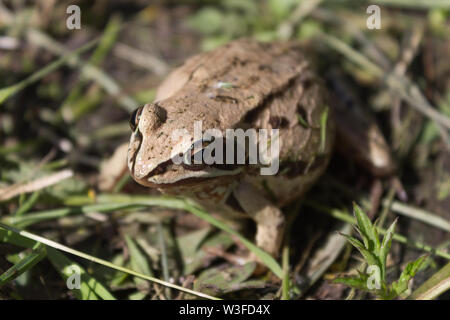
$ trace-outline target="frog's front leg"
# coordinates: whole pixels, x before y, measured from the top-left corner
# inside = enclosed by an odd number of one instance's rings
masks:
[[[284,233],[285,227],[285,218],[282,211],[265,197],[261,195],[261,192],[256,189],[250,184],[246,182],[241,182],[233,191],[233,195],[243,209],[257,224],[256,241],[257,246],[263,249],[274,257],[278,256]]]

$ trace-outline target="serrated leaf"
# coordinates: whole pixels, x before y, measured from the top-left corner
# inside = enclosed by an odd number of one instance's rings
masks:
[[[355,238],[341,233],[341,235],[345,237],[351,244],[359,250],[368,264],[369,265],[374,265],[380,267],[378,258],[368,250],[367,250],[361,242]]]
[[[427,255],[420,257],[416,260],[407,264],[407,265],[400,276],[399,279],[391,284],[391,290],[396,293],[394,294],[397,296],[407,290],[409,281],[416,275],[423,263],[428,257]]]
[[[384,282],[385,279],[386,271],[386,262],[388,254],[390,250],[393,236],[396,225],[398,220],[396,219],[391,225],[386,232],[383,239],[380,249],[379,258],[381,265],[381,276]]]
[[[366,237],[368,241],[368,247],[365,248],[372,252],[378,256],[380,248],[380,243],[375,227],[371,222],[369,218],[361,208],[355,203],[353,203],[353,208],[354,214],[356,218],[358,227],[363,237]]]
[[[367,280],[366,278],[358,277],[340,277],[333,280],[333,283],[337,283],[346,285],[354,288],[357,289],[365,291],[372,291],[367,288]]]
[[[364,247],[367,248],[369,247],[369,243],[368,239],[357,226],[354,226],[354,230],[359,234],[364,244]]]

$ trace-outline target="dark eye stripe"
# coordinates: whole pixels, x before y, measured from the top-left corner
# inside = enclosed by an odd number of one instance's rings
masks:
[[[131,127],[132,131],[135,131],[138,125],[140,116],[142,112],[143,107],[138,107],[140,108],[135,109],[131,115],[129,121],[130,129]]]

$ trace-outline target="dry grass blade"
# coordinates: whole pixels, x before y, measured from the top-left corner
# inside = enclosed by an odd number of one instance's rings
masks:
[[[430,300],[434,299],[443,293],[450,289],[450,263],[448,263],[424,283],[408,297],[408,299],[421,300]]]
[[[349,45],[335,37],[325,34],[321,34],[321,39],[331,47],[344,55],[349,59],[365,69],[373,75],[383,80],[390,89],[394,91],[403,99],[409,103],[413,107],[426,116],[433,120],[437,123],[444,126],[448,129],[450,129],[450,117],[447,116],[441,113],[428,102],[419,89],[408,77],[396,75],[395,73],[389,73],[371,61],[365,56],[349,46]]]
[[[12,198],[18,195],[25,193],[33,192],[50,186],[58,183],[73,176],[73,170],[68,169],[52,174],[45,177],[39,178],[30,182],[17,184],[13,185],[0,189],[0,201],[4,201]]]
[[[377,0],[373,1],[366,1],[372,3],[390,6],[395,6],[407,8],[418,8],[422,9],[437,8],[450,8],[450,2],[447,0]]]
[[[114,54],[118,57],[131,62],[137,65],[145,68],[153,72],[158,75],[164,75],[168,72],[169,68],[165,62],[150,54],[134,48],[122,43],[117,43],[114,49]]]
[[[394,201],[391,206],[391,210],[397,213],[423,222],[437,228],[450,232],[450,222],[443,218],[427,211],[404,204],[398,201]],[[382,206],[387,206],[388,204],[385,200]]]

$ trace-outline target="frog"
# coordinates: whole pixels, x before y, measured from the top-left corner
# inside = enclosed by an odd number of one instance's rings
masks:
[[[165,194],[185,196],[192,199],[211,214],[230,219],[251,218],[256,224],[255,244],[274,257],[278,257],[286,229],[286,217],[282,208],[297,199],[301,199],[326,170],[336,146],[338,136],[349,136],[348,143],[343,143],[348,152],[358,154],[361,163],[379,175],[391,174],[395,166],[387,144],[377,126],[365,121],[355,121],[347,116],[348,112],[339,100],[331,95],[323,78],[317,74],[301,43],[293,41],[265,42],[244,38],[235,40],[213,50],[200,53],[189,58],[179,67],[172,71],[158,87],[154,101],[141,106],[132,113],[129,120],[132,131],[127,152],[127,165],[132,178],[138,183],[146,187],[155,188]],[[193,160],[196,154],[205,154],[212,141],[230,142],[225,131],[244,129],[266,130],[273,133],[266,148],[276,141],[278,146],[270,160],[278,162],[278,170],[271,174],[262,174],[262,169],[267,168],[269,164],[256,161],[197,163]],[[216,130],[219,134],[206,140],[204,134],[209,130]],[[201,122],[201,136],[195,133],[195,122]],[[359,134],[349,133],[348,127],[358,126]],[[256,143],[259,150],[265,148],[259,139]],[[182,129],[183,135],[173,135]],[[227,154],[229,149],[219,149]],[[230,145],[237,144],[232,138]]]

